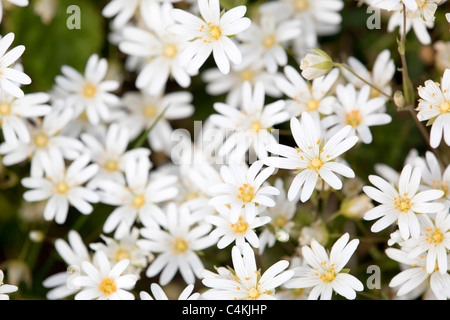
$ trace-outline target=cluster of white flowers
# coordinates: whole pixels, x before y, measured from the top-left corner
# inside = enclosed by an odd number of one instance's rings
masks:
[[[374,187],[361,184],[362,178],[346,160],[345,154],[378,141],[371,127],[389,125],[393,120],[387,109],[392,92],[396,67],[388,49],[380,52],[370,70],[355,57],[349,57],[344,69],[319,48],[319,38],[339,33],[344,0],[270,0],[250,14],[244,4],[225,11],[218,0],[200,0],[177,7],[177,1],[110,0],[101,13],[111,21],[111,40],[126,57],[125,70],[137,74],[133,82],[136,90],[125,90],[120,81],[110,79],[108,60],[93,52],[82,73],[65,64],[51,92],[24,94],[20,86],[32,83],[18,60],[26,48],[20,45],[6,53],[15,38],[10,32],[0,40],[0,124],[2,135],[0,153],[3,166],[29,165],[29,176],[21,178],[25,201],[43,204],[42,219],[68,228],[67,241],[59,237],[53,246],[69,270],[48,276],[42,284],[48,290],[47,299],[135,299],[136,284],[144,278],[151,279],[151,293],[139,292],[142,300],[168,300],[163,288],[179,278],[186,286],[178,299],[307,299],[332,299],[334,293],[351,300],[365,287],[347,268],[361,240],[351,239],[351,231],[335,235],[323,228],[323,198],[335,194],[345,200],[337,213],[361,220],[377,220],[370,229],[374,234],[396,225],[385,254],[405,267],[389,284],[399,296],[424,294],[440,299],[450,299],[450,188],[450,166],[445,167],[431,151],[408,159],[401,173],[380,164],[379,174],[367,177]],[[450,145],[450,69],[446,69],[440,84],[430,79],[418,91],[417,121],[429,121],[431,128],[429,146]],[[432,27],[439,1],[371,0],[366,3],[393,13],[387,30],[393,30],[407,15],[407,31],[412,27],[423,44],[431,41],[426,29]],[[185,135],[178,136],[172,120],[189,119],[197,111],[190,88],[197,75],[210,96],[223,96],[224,101],[214,101],[202,133],[193,140]],[[90,243],[67,224],[69,220],[95,214],[99,205],[110,208],[97,242]],[[294,238],[298,247],[267,268],[257,256]],[[226,254],[229,247],[232,266],[217,266],[214,273],[206,267],[204,251],[216,250]],[[317,212],[313,224],[298,223],[303,211]],[[4,285],[0,271],[0,300],[18,288]],[[164,161],[153,161],[153,155],[163,155]],[[22,7],[29,1],[10,1]],[[204,68],[211,59],[215,67]]]

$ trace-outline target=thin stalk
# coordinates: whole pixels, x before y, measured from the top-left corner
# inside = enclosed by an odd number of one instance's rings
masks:
[[[158,116],[155,120],[153,124],[138,138],[132,147],[132,149],[135,149],[143,146],[149,134],[161,119],[162,118],[169,107],[171,105],[167,106],[164,109]]]

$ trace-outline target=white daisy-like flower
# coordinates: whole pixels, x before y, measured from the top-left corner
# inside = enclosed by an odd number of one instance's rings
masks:
[[[50,97],[47,93],[34,93],[25,95],[23,98],[17,98],[3,91],[0,97],[0,124],[5,142],[10,145],[15,146],[19,140],[23,143],[30,143],[30,134],[27,121],[28,118],[35,118],[44,116],[50,113],[52,109],[48,104]]]
[[[418,167],[413,168],[409,163],[402,170],[397,187],[380,177],[375,175],[370,175],[369,180],[376,188],[369,186],[364,186],[363,191],[371,198],[380,204],[367,212],[364,216],[364,220],[371,220],[380,219],[372,225],[371,232],[378,232],[397,222],[402,237],[405,241],[411,237],[418,240],[420,233],[420,224],[416,214],[429,214],[436,213],[444,209],[444,205],[435,201],[443,196],[443,191],[439,190],[427,190],[418,192],[421,178],[421,169]]]
[[[376,58],[372,69],[370,72],[363,63],[354,57],[348,57],[348,64],[351,70],[352,70],[362,78],[372,84],[379,88],[388,95],[392,95],[392,87],[391,82],[396,72],[396,68],[390,52],[388,49],[384,49]],[[365,83],[347,70],[343,68],[341,70],[346,79],[359,89],[366,85]],[[380,97],[384,99],[388,99],[378,91],[371,87],[370,94],[370,98]]]
[[[239,64],[242,60],[242,54],[234,41],[230,37],[235,35],[245,30],[250,26],[251,22],[249,18],[244,17],[247,8],[242,5],[229,10],[222,14],[221,13],[219,0],[198,0],[198,4],[201,18],[194,15],[181,9],[173,9],[172,17],[178,23],[170,28],[170,30],[185,37],[187,41],[191,41],[183,51],[180,56],[180,61],[182,65],[187,65],[188,72],[192,74],[198,71],[212,53],[219,70],[226,75],[230,70],[230,61],[235,64]]]
[[[262,59],[258,58],[244,56],[242,62],[238,65],[232,65],[229,73],[225,76],[219,69],[215,68],[206,70],[201,73],[202,80],[207,83],[205,89],[208,94],[214,96],[226,94],[225,103],[231,106],[238,107],[241,101],[243,85],[245,82],[249,82],[253,87],[257,83],[262,83],[266,95],[275,98],[281,97],[282,94],[280,90],[276,85],[274,79],[274,74],[267,72]]]
[[[264,86],[259,82],[252,88],[250,82],[244,82],[242,90],[242,98],[239,109],[219,102],[214,104],[214,109],[220,114],[214,114],[209,117],[209,121],[218,127],[230,133],[223,144],[218,151],[218,157],[228,156],[230,161],[242,162],[249,151],[260,159],[267,157],[266,145],[278,142],[271,131],[274,126],[287,121],[291,117],[284,109],[284,101],[280,100],[265,105],[265,95]]]
[[[90,164],[90,155],[84,154],[74,161],[66,168],[63,158],[58,154],[50,153],[50,156],[43,160],[45,177],[31,177],[22,179],[22,185],[27,188],[32,189],[27,191],[23,194],[24,199],[29,202],[48,200],[43,213],[45,221],[55,220],[56,223],[61,224],[65,223],[69,209],[69,205],[73,206],[81,213],[85,215],[90,214],[93,210],[91,203],[95,203],[99,202],[99,197],[97,193],[90,189],[83,186],[98,172],[98,166],[94,164]]]
[[[209,236],[217,241],[217,248],[222,249],[234,242],[237,247],[242,250],[244,244],[249,243],[254,248],[259,248],[260,244],[260,239],[254,230],[270,222],[271,218],[267,216],[254,218],[250,224],[247,220],[243,211],[239,216],[237,222],[232,223],[230,219],[230,209],[224,205],[222,206],[216,206],[217,214],[206,216],[205,220],[215,226],[215,229],[211,232]]]
[[[134,294],[128,291],[134,289],[137,279],[134,274],[124,274],[129,264],[129,260],[125,259],[121,260],[115,264],[111,264],[104,252],[99,251],[94,254],[94,259],[95,263],[88,261],[83,261],[81,265],[82,270],[86,275],[81,275],[72,279],[71,284],[80,288],[80,292],[75,295],[75,300],[135,300]]]
[[[373,6],[386,10],[390,11],[399,9],[404,4],[408,10],[410,10],[414,11],[418,9],[418,4],[416,0],[369,0],[369,3]]]
[[[103,251],[106,255],[111,263],[116,263],[124,259],[128,259],[130,262],[126,272],[130,274],[134,274],[139,278],[142,270],[147,267],[149,261],[152,261],[154,257],[152,253],[137,246],[137,241],[140,235],[138,227],[130,227],[124,222],[122,222],[117,229],[113,239],[104,235],[99,235],[105,243],[92,243],[88,246],[95,251]]]
[[[339,70],[335,69],[329,72],[329,74],[323,76],[315,79],[309,85],[296,69],[291,66],[286,66],[284,69],[284,76],[275,78],[276,85],[289,99],[286,100],[286,109],[292,117],[297,117],[303,112],[308,112],[314,117],[318,119],[320,115],[328,115],[332,113],[334,109],[334,105],[336,101],[336,97],[329,94],[333,86],[336,82],[339,76]]]
[[[417,118],[421,121],[429,120],[431,122],[430,141],[431,147],[436,148],[440,145],[442,138],[449,147],[450,145],[450,69],[446,69],[440,84],[431,80],[427,80],[424,86],[420,86],[418,89],[418,93],[421,99],[419,101]]]
[[[119,88],[119,82],[112,80],[104,80],[108,69],[108,63],[105,58],[101,58],[96,54],[92,54],[88,60],[83,75],[72,67],[64,65],[61,69],[63,75],[58,75],[55,79],[56,85],[55,89],[58,93],[59,97],[64,100],[69,108],[73,108],[74,112],[74,118],[85,112],[88,119],[93,125],[97,125],[102,122],[110,123],[111,119],[112,109],[117,109],[120,105],[120,100],[113,92]]]
[[[274,198],[276,205],[272,207],[269,207],[260,213],[261,217],[270,217],[271,219],[264,229],[259,235],[259,243],[260,241],[259,253],[263,254],[266,247],[274,247],[276,240],[287,240],[280,238],[280,234],[289,235],[294,224],[292,220],[297,210],[297,206],[296,202],[287,200],[287,194],[285,190],[283,179],[277,178],[274,185],[280,192],[280,194]]]
[[[11,298],[7,295],[10,293],[16,292],[18,289],[18,287],[14,285],[4,284],[3,282],[4,278],[4,274],[2,270],[0,270],[0,300],[8,300]]]
[[[127,161],[125,172],[126,185],[110,180],[105,180],[98,186],[99,194],[103,203],[118,207],[113,210],[104,223],[103,230],[106,234],[113,231],[119,226],[122,221],[131,226],[135,224],[137,217],[142,223],[152,224],[157,216],[164,214],[157,204],[174,199],[179,191],[176,187],[177,177],[173,175],[164,175],[154,176],[150,173],[151,163],[148,158],[140,157]]]
[[[411,11],[407,10],[406,29],[406,34],[413,30],[415,35],[421,44],[425,45],[429,45],[432,43],[432,39],[427,29],[432,29],[434,26],[434,21],[426,21],[421,17],[415,14],[411,14]],[[388,22],[387,29],[388,32],[394,32],[398,28],[399,34],[403,34],[404,23],[403,12],[402,8],[392,12]]]
[[[282,21],[278,21],[274,15],[270,14],[263,14],[257,23],[253,22],[249,28],[236,36],[242,43],[241,48],[244,56],[252,56],[256,59],[262,59],[265,67],[268,72],[273,74],[277,71],[279,66],[285,66],[288,61],[288,56],[286,52],[286,48],[289,42],[295,38],[300,36],[301,32],[301,21],[296,19]]]
[[[158,255],[146,270],[146,276],[150,278],[160,274],[159,280],[159,284],[163,286],[169,283],[179,271],[184,281],[188,284],[193,284],[197,278],[201,277],[204,267],[202,262],[197,253],[211,246],[216,243],[207,236],[213,227],[209,224],[193,218],[186,206],[177,207],[177,205],[171,202],[166,207],[165,215],[158,217],[158,225],[146,225],[144,220],[144,228],[141,229],[141,234],[145,239],[138,240],[138,245],[142,248],[154,253]]]
[[[442,173],[441,167],[435,155],[430,151],[425,152],[425,158],[418,157],[415,162],[416,165],[421,167],[422,173],[422,180],[421,187],[425,189],[436,189],[441,190],[445,193],[442,198],[443,201],[450,201],[450,190],[449,186],[450,180],[450,166],[449,164]]]
[[[44,173],[43,157],[48,157],[50,153],[58,153],[67,160],[74,160],[81,155],[85,147],[79,140],[62,134],[61,132],[66,125],[71,121],[73,113],[71,109],[61,107],[54,105],[52,111],[42,119],[39,119],[29,126],[30,140],[27,144],[20,141],[15,145],[4,143],[0,146],[0,154],[4,155],[2,163],[6,166],[11,166],[29,160],[31,161],[31,177],[42,177]]]
[[[305,262],[310,266],[300,267],[297,268],[295,276],[284,285],[288,288],[308,288],[312,287],[308,297],[309,300],[315,300],[319,298],[322,300],[331,300],[333,291],[341,295],[347,299],[352,300],[356,298],[356,291],[362,291],[364,288],[363,284],[356,278],[343,270],[355,251],[359,243],[359,239],[354,239],[349,242],[350,235],[347,232],[336,241],[328,254],[324,247],[314,240],[311,241],[311,246],[302,246],[302,252]]]
[[[66,271],[60,272],[50,276],[43,281],[43,286],[50,289],[46,295],[47,299],[52,300],[57,300],[66,298],[73,295],[79,291],[79,288],[70,285],[73,278],[79,276],[81,272],[81,265],[83,261],[91,261],[91,256],[80,235],[77,231],[71,229],[68,233],[68,242],[60,238],[56,239],[54,245],[57,252],[66,264],[68,268]]]
[[[414,290],[420,289],[422,293],[430,290],[438,300],[446,300],[450,298],[449,292],[450,286],[450,275],[448,271],[444,273],[439,272],[437,269],[430,273],[427,271],[425,266],[427,259],[424,255],[418,257],[412,258],[409,257],[409,252],[407,251],[394,248],[388,248],[385,252],[388,257],[403,264],[405,269],[392,278],[388,285],[392,288],[398,288],[397,295],[398,297],[404,296],[410,293]]]
[[[103,141],[98,141],[100,139],[89,133],[82,133],[80,138],[87,148],[93,162],[97,164],[99,168],[97,175],[89,183],[89,187],[96,188],[105,179],[110,179],[119,183],[125,184],[124,174],[128,161],[134,161],[131,159],[138,157],[144,157],[148,158],[150,155],[150,150],[146,148],[140,148],[128,150],[129,138],[128,130],[116,124],[111,124],[103,136]]]
[[[331,187],[338,190],[343,186],[342,182],[335,173],[337,173],[345,177],[351,178],[355,177],[353,170],[344,164],[336,161],[336,159],[351,148],[357,143],[358,139],[355,135],[349,135],[352,126],[346,126],[329,139],[325,139],[321,130],[320,123],[316,122],[307,112],[303,112],[301,116],[301,122],[296,118],[291,118],[291,131],[298,148],[289,147],[285,145],[277,144],[267,146],[267,150],[273,154],[283,156],[281,157],[268,157],[263,161],[267,165],[277,168],[298,171],[288,190],[288,200],[293,201],[301,191],[300,198],[301,202],[305,202],[311,197],[320,176]]]
[[[144,92],[127,92],[123,98],[123,103],[127,110],[128,115],[117,122],[122,126],[127,127],[131,140],[134,139],[152,126],[164,111],[164,114],[150,132],[147,138],[149,144],[152,150],[156,152],[164,152],[168,155],[170,155],[174,143],[171,139],[173,131],[170,121],[175,120],[188,118],[194,113],[195,109],[192,103],[193,95],[187,91],[180,91],[164,94],[150,95]]]
[[[150,286],[151,291],[154,297],[154,298],[148,293],[144,291],[140,291],[140,299],[143,300],[169,300],[169,299],[163,289],[156,283],[152,283]],[[182,291],[177,300],[198,300],[200,297],[200,293],[191,293],[194,289],[194,285],[189,283],[183,291]]]
[[[31,83],[31,78],[23,72],[14,68],[14,65],[16,62],[22,55],[26,48],[22,45],[17,46],[6,53],[9,48],[14,40],[15,34],[12,32],[1,38],[0,43],[0,87],[8,93],[18,98],[24,98],[24,92],[20,89],[19,85],[27,85]],[[1,2],[0,4],[0,10],[2,7]]]
[[[243,167],[235,163],[228,165],[221,166],[220,173],[224,182],[210,187],[210,190],[215,196],[209,200],[209,205],[215,206],[230,205],[230,216],[229,218],[231,223],[237,223],[243,209],[247,222],[252,223],[257,215],[259,210],[260,206],[267,207],[271,207],[275,206],[275,202],[271,197],[280,193],[278,189],[272,186],[264,185],[264,182],[274,173],[275,169],[270,167],[262,169],[263,165],[262,161],[256,161],[249,167]]]
[[[431,219],[427,214],[420,215],[418,216],[421,228],[419,239],[411,239],[409,245],[412,249],[408,256],[410,258],[416,258],[426,252],[426,271],[431,274],[437,267],[442,274],[448,272],[448,260],[447,253],[450,248],[450,216],[448,208],[436,213],[436,219]]]
[[[370,144],[374,139],[369,127],[388,124],[392,121],[392,117],[386,113],[383,113],[382,110],[386,102],[382,97],[374,98],[370,99],[371,86],[366,85],[357,91],[352,83],[345,86],[340,84],[336,87],[336,91],[338,102],[334,107],[334,114],[325,117],[322,121],[322,126],[327,130],[327,136],[331,137],[344,127],[349,125],[352,127],[351,134],[359,137],[363,143]]]
[[[203,298],[210,300],[275,300],[276,288],[282,285],[292,277],[294,273],[292,270],[285,270],[289,267],[289,262],[285,260],[278,261],[261,274],[260,270],[256,267],[255,253],[248,243],[245,243],[241,252],[235,245],[232,249],[233,274],[215,274],[211,272],[205,272],[202,282],[205,286],[211,288],[202,294]]]
[[[171,32],[169,27],[175,23],[170,14],[173,8],[172,4],[166,2],[161,4],[152,0],[150,2],[143,4],[141,14],[143,22],[147,29],[130,26],[126,27],[122,32],[123,38],[119,45],[120,50],[129,55],[136,57],[145,61],[142,65],[136,80],[136,87],[153,95],[158,94],[165,89],[167,82],[171,76],[181,87],[186,88],[190,85],[191,79],[184,66],[181,66],[179,62],[179,56],[188,43],[179,35]]]

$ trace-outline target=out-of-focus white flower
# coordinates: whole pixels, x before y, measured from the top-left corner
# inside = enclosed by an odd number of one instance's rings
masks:
[[[76,277],[71,280],[72,285],[80,287],[80,292],[75,295],[75,300],[135,300],[134,294],[130,292],[135,286],[137,278],[134,274],[124,274],[129,264],[129,260],[125,259],[121,260],[115,264],[111,264],[104,252],[99,251],[94,254],[93,262],[87,261],[83,261],[81,265],[84,274]]]
[[[213,114],[208,118],[213,124],[229,133],[225,141],[218,151],[218,156],[229,156],[228,161],[243,162],[248,151],[253,153],[260,159],[267,157],[266,145],[278,142],[270,130],[276,125],[285,122],[291,117],[284,109],[284,101],[280,100],[264,106],[265,96],[264,86],[259,82],[252,88],[249,82],[244,82],[242,90],[242,98],[239,109],[219,102],[214,104],[214,108],[220,114]]]
[[[433,44],[433,48],[435,49],[435,65],[439,72],[443,72],[447,69],[450,69],[450,41],[446,41],[438,40]]]
[[[154,299],[153,298],[150,294],[144,291],[140,291],[140,296],[141,300],[166,300],[170,300],[169,299],[161,287],[156,283],[152,283],[150,286],[151,291],[154,297]],[[195,293],[191,294],[194,288],[194,284],[190,284],[182,291],[177,300],[198,300],[200,297],[200,293]]]
[[[426,21],[419,16],[415,15],[411,15],[407,10],[406,31],[407,35],[412,28],[417,38],[423,45],[427,45],[431,44],[432,40],[430,35],[427,29],[432,29],[434,26],[434,21]],[[403,14],[402,10],[396,10],[398,11],[393,11],[389,19],[387,27],[387,32],[393,32],[397,27],[399,30],[399,34],[403,34],[404,22]]]
[[[210,199],[209,204],[215,206],[230,205],[230,216],[229,218],[231,223],[237,223],[243,209],[247,222],[252,223],[261,207],[271,207],[275,206],[275,202],[271,196],[281,193],[277,188],[263,184],[274,172],[274,168],[269,167],[264,169],[262,161],[256,161],[248,168],[242,167],[235,163],[222,166],[220,170],[221,176],[224,182],[211,186],[209,191],[216,195]]]
[[[370,198],[364,194],[363,194],[352,197],[344,199],[341,205],[340,209],[340,213],[349,218],[354,218],[358,219],[363,217],[365,213],[374,207],[372,203]]]
[[[9,33],[0,40],[0,88],[4,90],[8,93],[18,98],[24,98],[24,92],[20,89],[19,85],[27,85],[31,83],[31,78],[23,72],[13,67],[16,62],[22,55],[26,48],[22,45],[17,46],[6,53],[9,48],[14,40],[16,34],[12,33]],[[2,17],[1,11],[2,5],[0,2],[0,17]]]
[[[345,86],[340,84],[336,89],[338,102],[334,107],[334,114],[327,116],[321,121],[324,128],[328,129],[327,133],[327,137],[331,137],[344,127],[348,125],[352,126],[351,134],[359,137],[364,144],[369,144],[373,141],[373,137],[369,127],[374,126],[389,124],[392,120],[391,116],[381,111],[385,105],[385,100],[381,97],[370,99],[371,88],[367,85],[363,86],[358,92],[352,83]]]
[[[301,116],[301,122],[296,118],[291,118],[291,131],[296,143],[298,147],[295,148],[279,144],[268,145],[267,150],[273,154],[283,156],[281,157],[269,157],[263,160],[265,164],[272,167],[290,170],[295,170],[297,173],[289,188],[288,194],[288,198],[291,202],[301,191],[300,200],[304,203],[311,197],[319,177],[333,188],[338,190],[342,188],[342,182],[334,172],[352,179],[355,175],[352,169],[345,165],[334,160],[354,146],[358,140],[358,137],[349,134],[351,130],[351,126],[346,126],[329,139],[325,139],[319,123],[314,120],[306,111]]]
[[[197,72],[211,54],[212,53],[215,61],[220,71],[225,74],[229,73],[230,69],[230,61],[235,64],[239,64],[242,60],[242,54],[234,41],[230,37],[235,35],[243,31],[249,27],[251,23],[250,19],[244,16],[246,12],[247,8],[243,5],[236,7],[221,14],[219,0],[198,0],[198,4],[201,18],[194,15],[181,9],[173,9],[172,17],[178,23],[170,28],[170,30],[185,37],[187,41],[191,41],[181,54],[180,59],[181,64],[187,66],[188,72],[192,74]]]
[[[144,221],[144,228],[141,229],[141,234],[145,239],[138,240],[138,246],[153,253],[158,254],[155,259],[146,270],[146,276],[150,278],[160,274],[159,284],[163,286],[167,284],[174,278],[176,273],[179,271],[184,281],[188,284],[194,284],[196,277],[201,278],[204,267],[202,262],[198,255],[198,251],[203,250],[213,245],[215,241],[208,237],[212,227],[209,223],[203,222],[193,218],[186,206],[177,207],[175,203],[169,203],[166,207],[165,214],[157,218],[158,224],[147,225]]]
[[[401,234],[404,240],[411,238],[417,239],[420,234],[420,224],[416,214],[426,213],[426,214],[439,212],[444,209],[443,204],[434,201],[443,196],[443,191],[439,190],[427,190],[418,192],[421,178],[421,170],[418,166],[414,168],[408,164],[402,169],[398,184],[398,190],[389,182],[375,175],[370,175],[369,180],[376,188],[369,186],[363,187],[363,191],[371,198],[381,204],[367,212],[364,216],[364,220],[371,220],[381,218],[371,226],[371,232],[378,232],[385,229],[390,225],[397,223]]]
[[[55,79],[56,84],[54,89],[57,93],[57,98],[65,101],[67,107],[74,109],[74,117],[78,117],[84,111],[90,123],[97,125],[103,122],[107,123],[112,121],[111,114],[113,109],[117,109],[120,105],[120,100],[113,92],[118,89],[120,84],[114,80],[104,80],[108,70],[108,63],[105,58],[101,58],[96,54],[92,54],[88,60],[85,69],[84,74],[82,74],[72,67],[64,65],[61,69],[63,75],[58,75]]]
[[[333,69],[334,64],[330,56],[324,51],[317,48],[312,48],[309,52],[301,61],[300,69],[302,70],[302,75],[305,79],[309,80],[313,80],[320,77],[325,75]]]
[[[420,121],[430,120],[432,122],[430,134],[430,144],[433,148],[437,148],[443,139],[448,146],[450,146],[450,69],[446,69],[440,84],[431,80],[427,80],[424,87],[420,86],[418,89],[418,93],[420,97],[417,116]]]
[[[8,295],[7,294],[15,292],[18,290],[18,287],[14,285],[5,284],[3,283],[4,275],[3,271],[1,269],[0,272],[0,300],[8,300],[10,299]]]
[[[450,201],[450,190],[449,186],[450,180],[450,165],[445,168],[443,173],[441,167],[435,155],[430,151],[425,152],[425,158],[419,158],[419,156],[415,162],[417,166],[421,167],[422,173],[422,180],[421,187],[424,189],[434,189],[443,190],[444,194],[441,200],[445,202],[445,200]]]
[[[345,266],[352,256],[359,244],[359,240],[354,239],[349,242],[349,234],[346,233],[336,241],[331,250],[330,254],[327,253],[324,247],[314,240],[311,243],[311,247],[305,245],[302,249],[302,253],[305,260],[309,266],[303,267],[298,267],[295,271],[295,276],[284,285],[288,288],[307,288],[312,287],[308,297],[309,300],[315,300],[319,298],[322,300],[331,300],[333,291],[341,295],[347,299],[352,300],[356,298],[356,291],[362,291],[364,288],[363,284],[355,277],[345,272],[342,272]]]
[[[30,189],[23,194],[24,199],[29,202],[48,200],[43,214],[46,221],[55,220],[56,223],[61,224],[65,223],[69,209],[69,205],[73,206],[81,213],[86,215],[91,213],[93,210],[91,203],[96,203],[100,200],[98,194],[92,190],[83,186],[98,172],[98,166],[94,164],[89,164],[90,158],[89,154],[84,154],[74,161],[66,168],[63,158],[58,154],[50,154],[50,157],[43,159],[43,164],[45,173],[45,177],[31,177],[22,179],[23,186]]]
[[[261,274],[257,268],[253,249],[246,242],[241,252],[236,246],[232,248],[233,273],[234,279],[229,275],[215,274],[209,271],[205,272],[202,281],[205,286],[211,288],[202,294],[204,299],[219,300],[271,300],[275,299],[276,288],[282,285],[292,277],[294,273],[292,270],[285,270],[289,267],[289,262],[285,260],[278,261]]]

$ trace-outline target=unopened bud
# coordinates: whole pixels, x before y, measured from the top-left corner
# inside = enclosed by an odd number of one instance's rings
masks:
[[[302,70],[302,76],[308,80],[312,80],[327,74],[334,66],[332,59],[327,53],[322,50],[315,48],[313,48],[301,61],[300,69]]]
[[[398,90],[399,91],[396,91],[393,98],[394,100],[395,105],[399,108],[401,108],[405,107],[406,102],[404,97],[403,92]]]

